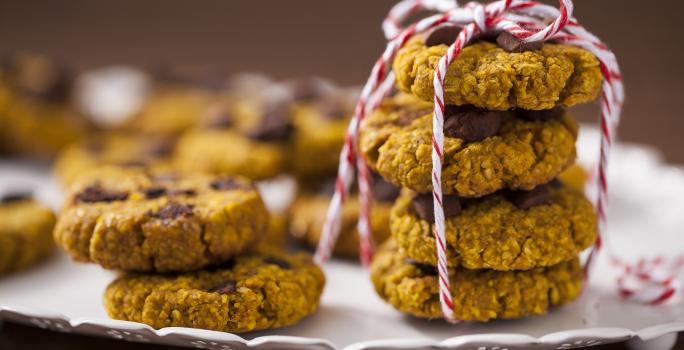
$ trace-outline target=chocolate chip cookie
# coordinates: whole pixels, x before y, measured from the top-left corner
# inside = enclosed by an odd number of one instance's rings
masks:
[[[544,314],[552,308],[568,303],[578,297],[581,291],[583,280],[579,259],[575,257],[569,261],[545,268],[539,268],[523,271],[468,270],[463,268],[451,268],[449,272],[454,308],[454,316],[458,319],[468,321],[487,321],[497,319],[513,319],[527,316]],[[441,314],[437,271],[434,266],[417,263],[403,256],[394,242],[390,239],[377,253],[371,266],[371,277],[378,295],[400,311],[421,318],[439,318]]]
[[[445,194],[457,194],[462,197],[479,197],[504,188],[528,190],[539,184],[547,183],[573,162],[576,156],[575,145],[578,127],[573,118],[561,108],[541,111],[516,110],[512,111],[489,111],[467,106],[447,106],[445,113],[445,131],[442,179],[442,189]],[[400,93],[385,100],[381,106],[363,121],[360,131],[360,149],[369,165],[384,178],[395,185],[423,193],[431,192],[432,150],[432,105],[407,94]]]
[[[470,269],[521,270],[550,266],[572,259],[583,250],[592,245],[596,238],[596,219],[592,205],[581,192],[556,182],[548,185],[541,185],[530,191],[515,191],[505,190],[481,198],[471,199],[460,199],[455,196],[444,196],[448,261],[450,266],[460,266]],[[405,190],[393,206],[390,219],[392,235],[403,254],[421,263],[436,264],[436,248],[433,232],[434,216],[432,194],[417,195]]]
[[[80,175],[98,167],[108,165],[114,165],[123,167],[146,168],[162,171],[171,169],[171,156],[175,146],[174,139],[156,136],[146,136],[117,132],[103,134],[97,134],[83,139],[67,147],[60,152],[54,164],[54,171],[62,183],[68,186]]]
[[[15,54],[3,58],[0,64],[0,126],[0,150],[7,153],[24,155],[41,158],[52,158],[59,149],[86,134],[91,128],[89,121],[79,113],[70,102],[72,76],[64,65],[45,57],[26,54]]]
[[[56,242],[77,261],[97,263],[108,269],[164,272],[193,270],[224,261],[253,247],[264,234],[268,220],[268,214],[258,192],[248,180],[242,178],[201,174],[175,174],[153,173],[142,169],[103,167],[78,178],[69,191],[54,233]]]
[[[294,324],[316,311],[325,282],[324,274],[306,253],[288,254],[273,250],[239,256],[221,265],[205,270],[170,276],[133,274],[124,275],[108,285],[104,297],[105,307],[111,318],[145,323],[155,328],[172,327],[190,327],[237,333],[282,327]]]
[[[24,268],[37,262],[49,256],[54,250],[54,243],[52,239],[52,233],[55,223],[55,217],[52,211],[33,200],[30,194],[22,193],[9,193],[0,196],[0,275]]]
[[[602,81],[598,59],[588,51],[578,47],[560,44],[546,43],[538,47],[516,50],[521,52],[509,52],[500,44],[484,41],[478,41],[465,47],[448,68],[445,79],[444,90],[445,103],[449,105],[471,105],[492,110],[506,110],[516,108],[532,110],[550,109],[558,105],[567,107],[594,100],[598,95]],[[398,53],[393,64],[398,86],[403,92],[409,92],[426,101],[432,101],[434,94],[433,82],[435,69],[439,60],[446,52],[448,47],[443,40],[430,40],[429,35],[421,35],[410,40]]]

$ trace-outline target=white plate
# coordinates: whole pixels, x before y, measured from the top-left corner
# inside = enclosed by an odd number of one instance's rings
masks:
[[[544,316],[512,321],[469,323],[453,326],[440,321],[424,321],[402,315],[377,297],[365,271],[353,262],[333,261],[324,267],[328,280],[320,311],[297,325],[282,329],[241,335],[186,328],[168,328],[156,330],[142,324],[108,319],[102,305],[101,294],[114,274],[95,265],[73,263],[64,254],[59,254],[50,261],[23,272],[0,278],[0,318],[60,331],[98,335],[133,341],[190,346],[211,349],[373,349],[511,349],[533,346],[537,349],[571,348],[631,339],[630,344],[668,348],[676,338],[675,332],[684,331],[684,304],[681,297],[668,304],[655,307],[625,302],[615,296],[614,272],[600,258],[589,287],[578,301]],[[633,259],[661,254],[673,254],[684,249],[680,231],[684,224],[684,169],[663,165],[656,152],[647,148],[628,145],[618,145],[613,155],[611,174],[610,242],[627,258]],[[0,190],[20,184],[39,187],[39,197],[56,206],[59,202],[59,195],[53,183],[35,165],[0,162]],[[583,132],[577,146],[583,163],[591,164],[596,143],[595,129]]]

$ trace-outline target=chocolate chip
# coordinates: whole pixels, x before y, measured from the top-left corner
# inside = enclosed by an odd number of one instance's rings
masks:
[[[290,263],[282,259],[276,257],[270,256],[265,258],[264,258],[263,262],[267,264],[270,264],[275,265],[282,269],[291,269],[292,267]]]
[[[513,52],[520,53],[526,51],[532,51],[541,49],[543,43],[540,41],[526,43],[516,37],[508,32],[502,31],[497,37],[496,41],[500,47],[509,52]]]
[[[209,292],[212,292],[224,294],[229,294],[235,292],[237,289],[237,282],[233,280],[227,280],[222,283],[212,288],[208,289]]]
[[[195,196],[197,193],[197,191],[193,189],[175,189],[177,190],[172,190],[167,193],[172,196],[180,195],[191,196]]]
[[[540,205],[547,204],[551,201],[549,189],[547,185],[540,185],[529,191],[512,190],[506,191],[506,195],[509,200],[517,207],[521,209],[528,209],[535,206]]]
[[[458,26],[449,25],[445,25],[437,28],[430,32],[425,40],[425,44],[429,47],[443,44],[449,46],[454,43],[456,39],[462,28]]]
[[[412,199],[412,206],[415,213],[423,220],[433,223],[435,222],[434,214],[433,195],[430,193],[417,195]],[[457,195],[447,195],[443,197],[443,205],[445,218],[457,216],[461,211],[460,201]]]
[[[477,108],[470,106],[446,106],[445,112],[444,132],[446,136],[462,139],[466,142],[476,142],[497,134],[500,128],[502,119],[501,112]]]
[[[219,179],[214,181],[210,183],[210,187],[215,190],[231,190],[236,189],[243,188],[246,186],[232,178],[222,178],[224,179]]]
[[[9,193],[5,194],[2,196],[0,196],[0,203],[11,203],[31,199],[33,195],[32,194],[31,192],[12,192],[14,193]]]
[[[126,200],[129,195],[127,192],[119,191],[109,191],[102,188],[97,184],[95,184],[87,187],[75,196],[75,201],[85,203],[106,202],[110,202],[115,201]]]
[[[547,185],[553,188],[560,188],[564,187],[564,184],[559,179],[555,178],[556,179],[551,180]]]
[[[260,123],[257,128],[248,133],[248,137],[254,140],[267,142],[272,141],[284,141],[290,138],[294,128],[289,117],[289,106],[284,103],[277,103],[267,108]]]
[[[438,273],[437,268],[434,266],[418,262],[415,260],[409,258],[405,258],[404,263],[412,265],[418,269],[419,270],[425,275],[437,275]]]
[[[407,126],[411,124],[414,120],[432,112],[432,109],[418,109],[414,110],[403,108],[399,110],[399,116],[395,119],[393,123],[398,126]]]
[[[193,209],[193,205],[184,204],[175,202],[171,202],[166,205],[157,211],[150,214],[152,217],[157,218],[164,220],[171,220],[175,219],[179,217],[189,217],[194,215]]]
[[[167,192],[166,188],[160,187],[154,187],[146,190],[144,192],[147,199],[153,199],[161,197],[167,194]]]
[[[398,188],[386,181],[378,175],[373,174],[373,194],[375,199],[380,202],[392,202],[399,196],[400,192],[399,188]]]
[[[543,121],[553,119],[557,119],[561,118],[564,113],[564,108],[559,106],[550,109],[542,110],[527,110],[519,109],[515,111],[516,116],[522,119],[533,121]]]

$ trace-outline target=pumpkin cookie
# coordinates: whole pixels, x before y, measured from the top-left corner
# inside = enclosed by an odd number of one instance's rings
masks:
[[[0,274],[24,268],[43,259],[54,251],[54,243],[52,239],[52,231],[55,224],[55,217],[52,211],[35,202],[30,195],[20,194],[8,194],[0,197]]]
[[[495,319],[513,319],[527,316],[544,314],[554,307],[566,304],[578,297],[581,291],[583,279],[578,257],[571,260],[546,268],[540,268],[524,271],[469,270],[462,268],[453,268],[449,270],[454,307],[454,316],[458,319],[468,321],[487,321]],[[371,277],[377,293],[382,298],[400,311],[421,318],[439,318],[441,314],[437,271],[434,266],[417,263],[401,255],[394,241],[390,239],[377,253],[371,266]]]
[[[169,276],[132,274],[124,275],[110,284],[106,290],[104,297],[105,308],[112,318],[145,323],[155,328],[172,327],[190,327],[237,333],[282,327],[294,324],[317,310],[325,282],[324,274],[306,253],[288,254],[272,250],[270,251],[243,255],[211,269]]]
[[[196,174],[156,174],[140,169],[103,167],[81,177],[72,185],[57,223],[54,234],[56,242],[77,261],[97,263],[108,269],[163,272],[192,270],[222,262],[254,246],[264,234],[268,220],[268,215],[260,196],[251,183],[242,178]]]
[[[549,109],[559,105],[567,107],[594,100],[598,95],[602,81],[598,60],[590,52],[578,47],[560,44],[545,44],[523,52],[509,52],[495,43],[479,41],[465,47],[447,70],[444,87],[444,97],[446,105],[471,105],[492,110],[506,110],[516,108],[534,110]],[[438,40],[433,41],[428,34],[411,39],[398,53],[394,61],[393,68],[397,78],[397,85],[403,92],[409,92],[426,101],[432,101],[434,94],[433,82],[435,69],[440,58],[446,53],[448,46]]]
[[[87,133],[91,126],[88,120],[78,113],[70,101],[72,77],[64,66],[45,57],[23,54],[16,54],[5,58],[0,66],[0,137],[0,149],[8,153],[26,155],[41,158],[51,158],[64,146],[74,141]]]
[[[592,205],[581,192],[554,181],[551,185],[541,185],[530,191],[503,191],[480,198],[459,200],[456,196],[445,196],[446,238],[449,265],[460,266],[470,269],[521,270],[549,266],[573,259],[583,250],[591,246],[596,238],[596,219]],[[436,264],[436,248],[433,232],[434,216],[432,194],[416,195],[406,190],[397,200],[391,212],[390,222],[392,234],[403,254],[421,263]]]
[[[168,170],[171,166],[170,160],[174,147],[174,141],[169,138],[137,135],[119,132],[115,133],[100,134],[86,138],[64,149],[58,156],[55,162],[54,171],[64,185],[70,185],[78,176],[100,166],[113,165],[124,167],[132,167],[149,168],[157,170]]]
[[[561,108],[542,111],[489,111],[466,106],[448,106],[445,115],[445,129],[442,189],[445,194],[457,194],[463,197],[479,197],[504,188],[528,190],[539,184],[547,183],[572,163],[576,157],[575,144],[578,126],[572,117]],[[423,193],[431,192],[432,150],[432,105],[409,95],[401,93],[388,99],[362,123],[360,133],[360,149],[369,165],[384,178],[395,185]]]

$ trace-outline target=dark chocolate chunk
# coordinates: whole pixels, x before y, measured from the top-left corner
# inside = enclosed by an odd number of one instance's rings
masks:
[[[502,119],[501,112],[477,108],[470,106],[446,106],[445,112],[444,132],[446,136],[462,139],[466,142],[476,142],[497,134],[500,128]]]
[[[247,135],[252,139],[259,141],[284,141],[289,139],[294,129],[290,117],[289,106],[285,103],[277,103],[268,107],[267,107],[260,124]]]
[[[395,119],[393,123],[398,126],[408,126],[416,119],[432,112],[432,109],[416,109],[414,110],[403,108],[399,110],[399,115],[397,119]]]
[[[276,257],[270,256],[267,257],[262,261],[267,264],[270,264],[275,265],[281,268],[282,269],[291,269],[292,267],[290,263],[282,259]]]
[[[0,203],[11,203],[31,199],[33,196],[31,192],[11,192],[13,193],[8,193],[1,196],[0,197]]]
[[[558,179],[559,178],[556,178],[552,180],[547,184],[551,187],[556,188],[561,188],[564,186],[563,182]]]
[[[244,184],[239,182],[232,178],[224,178],[222,179],[217,179],[210,183],[210,187],[215,190],[229,190],[236,189],[245,188]]]
[[[156,212],[149,214],[153,217],[158,218],[164,220],[172,220],[181,217],[189,217],[194,215],[193,209],[193,205],[186,204],[174,202],[170,202]]]
[[[543,43],[540,41],[526,43],[516,37],[508,32],[502,31],[497,37],[496,41],[500,47],[509,52],[513,52],[518,53],[526,51],[532,51],[541,49]]]
[[[542,110],[527,110],[519,109],[515,111],[516,116],[522,119],[533,121],[542,121],[561,118],[564,113],[564,108],[559,106],[550,109]]]
[[[196,190],[192,189],[175,189],[177,190],[172,190],[167,193],[172,196],[181,195],[190,196],[194,196],[197,194]]]
[[[373,194],[375,199],[380,202],[392,202],[398,197],[400,193],[400,189],[386,181],[377,174],[373,174]]]
[[[509,200],[517,207],[521,209],[528,209],[535,206],[540,205],[547,204],[551,201],[549,189],[547,185],[540,185],[529,191],[512,190],[506,191],[506,195]]]
[[[415,267],[419,270],[425,275],[433,275],[437,276],[438,272],[437,268],[434,266],[418,262],[415,260],[409,258],[405,258],[404,261],[407,264],[413,265]]]
[[[435,222],[434,212],[433,197],[431,193],[416,195],[412,201],[412,205],[414,212],[418,215],[420,219],[433,223]],[[456,195],[447,195],[443,197],[443,205],[445,218],[457,216],[461,211],[460,198]]]
[[[119,191],[109,191],[102,188],[97,184],[95,184],[87,187],[75,196],[76,202],[88,203],[103,202],[110,202],[115,201],[126,200],[129,195],[127,192]]]
[[[223,294],[227,294],[235,292],[237,289],[237,282],[233,280],[227,280],[222,283],[208,290],[210,292],[220,293]]]
[[[147,199],[153,199],[161,197],[167,194],[167,192],[166,188],[162,187],[151,187],[153,188],[146,189],[144,192]]]
[[[441,27],[436,28],[430,32],[425,40],[425,43],[427,47],[441,45],[443,44],[449,46],[453,44],[456,39],[462,28],[458,26],[451,25],[439,26]]]

